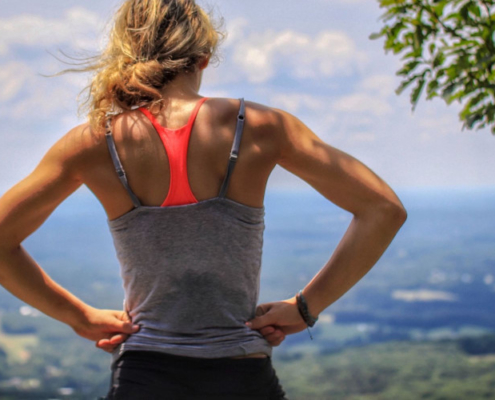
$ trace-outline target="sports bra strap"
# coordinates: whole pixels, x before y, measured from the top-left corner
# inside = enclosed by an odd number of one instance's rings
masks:
[[[244,98],[240,98],[240,106],[239,113],[237,119],[237,125],[233,145],[230,153],[229,162],[228,166],[227,173],[224,180],[218,197],[225,197],[232,172],[238,157],[238,154],[244,125],[245,117],[245,105]]]
[[[239,149],[243,131],[245,118],[245,103],[244,98],[240,98],[240,107],[237,119],[237,125],[233,143],[230,154],[227,172],[220,190],[218,197],[225,197],[233,170],[238,157]],[[128,183],[125,171],[118,155],[111,129],[111,118],[107,118],[106,125],[106,132],[105,134],[110,154],[116,171],[120,180],[127,191],[135,207],[141,207],[142,205],[138,198],[132,191]]]
[[[106,125],[106,131],[105,135],[112,160],[117,173],[120,180],[129,194],[133,203],[135,207],[140,207],[141,203],[137,197],[132,191],[129,186],[126,175],[118,155],[111,129],[111,118],[107,118]]]

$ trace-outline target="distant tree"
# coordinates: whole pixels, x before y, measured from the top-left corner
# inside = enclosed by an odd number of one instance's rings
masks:
[[[469,354],[473,354],[477,355],[484,354],[495,354],[495,334],[486,334],[479,337],[468,337],[462,338],[457,341],[460,348],[465,352]]]
[[[410,94],[413,112],[423,89],[426,83],[427,101],[439,95],[449,104],[453,101],[467,100],[459,116],[463,122],[462,131],[466,127],[471,130],[476,123],[478,130],[494,122],[495,112],[495,50],[494,39],[495,17],[494,0],[379,0],[380,7],[388,10],[379,18],[384,21],[392,21],[377,32],[368,37],[373,40],[385,35],[386,39],[384,46],[386,52],[392,50],[395,54],[405,51],[403,58],[405,65],[396,74],[406,78],[395,91],[398,95],[409,85],[416,81],[415,87]],[[490,130],[495,135],[495,125]]]

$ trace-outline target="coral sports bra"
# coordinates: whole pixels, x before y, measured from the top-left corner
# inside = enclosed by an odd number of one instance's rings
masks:
[[[149,110],[141,107],[139,109],[151,122],[159,135],[167,153],[170,167],[170,188],[167,196],[162,206],[180,205],[194,203],[198,202],[191,190],[188,178],[187,169],[187,157],[189,141],[194,122],[201,106],[208,98],[205,97],[198,101],[186,125],[177,129],[172,129],[166,128],[159,124]]]

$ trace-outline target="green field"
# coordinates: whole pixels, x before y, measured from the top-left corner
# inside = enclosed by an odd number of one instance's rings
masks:
[[[296,360],[281,360],[274,357],[274,365],[283,386],[290,400],[415,400],[421,399],[442,400],[464,400],[495,399],[495,354],[489,354],[476,356],[465,354],[459,347],[456,341],[449,342],[393,342],[376,344],[355,348],[350,348],[334,354],[322,355],[307,354]]]

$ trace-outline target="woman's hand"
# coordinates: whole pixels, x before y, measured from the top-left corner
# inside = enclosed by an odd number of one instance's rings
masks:
[[[139,331],[139,325],[133,325],[128,315],[125,311],[117,310],[106,310],[91,308],[88,312],[84,324],[72,328],[78,335],[90,340],[96,342],[96,347],[101,349],[110,353],[114,350],[116,346],[125,341],[130,335]]]
[[[263,327],[265,328],[258,329],[259,331],[269,343],[271,346],[275,347],[280,345],[285,339],[285,333],[278,327],[276,326],[270,325],[268,326]]]
[[[121,333],[113,335],[107,339],[101,339],[96,341],[96,347],[101,349],[107,352],[112,353],[116,347],[125,341],[131,334]],[[258,330],[273,347],[280,345],[285,338],[285,333],[279,328],[275,326],[266,326]],[[98,311],[110,311],[111,313],[115,312],[118,318],[120,318],[122,321],[129,322],[130,320],[127,313],[121,311],[103,310]],[[257,312],[262,312],[262,309],[260,305]]]
[[[245,324],[252,329],[259,330],[263,335],[272,345],[277,346],[284,340],[286,335],[299,332],[307,328],[307,326],[298,310],[296,298],[294,297],[289,299],[277,302],[266,303],[258,305],[256,312],[256,317]]]

